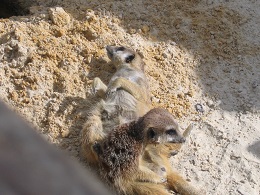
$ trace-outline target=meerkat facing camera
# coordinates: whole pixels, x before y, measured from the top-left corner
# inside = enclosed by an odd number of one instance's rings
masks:
[[[166,178],[168,180],[163,180],[163,177],[155,172],[151,171],[150,167],[142,164],[146,147],[153,145],[159,145],[167,143],[178,144],[183,143],[185,139],[176,128],[176,123],[171,115],[167,110],[160,108],[154,108],[142,117],[135,121],[118,126],[109,132],[102,141],[96,143],[93,147],[93,151],[97,154],[100,167],[100,176],[117,191],[121,194],[133,195],[136,194],[148,195],[152,194],[157,195],[170,195],[170,189],[175,191],[182,195],[195,195],[204,194],[193,187],[176,172],[172,171],[170,163],[167,155],[167,151],[160,151],[154,147],[149,149],[149,154],[156,154],[159,156],[153,156],[151,165],[158,162],[165,166]],[[185,137],[192,127],[188,127],[185,132]]]
[[[93,146],[93,149],[97,154],[100,167],[100,176],[105,179],[105,181],[113,186],[118,192],[131,195],[134,194],[158,194],[170,194],[167,189],[167,185],[161,185],[165,182],[155,173],[140,163],[145,147],[149,144],[179,143],[183,143],[185,139],[175,128],[175,122],[169,112],[164,109],[156,108],[151,110],[146,114],[138,119],[137,121],[133,121],[116,127],[111,131],[108,134],[104,139]],[[153,184],[159,184],[156,186]]]

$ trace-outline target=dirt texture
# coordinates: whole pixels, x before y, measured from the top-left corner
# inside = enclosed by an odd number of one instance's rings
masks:
[[[147,66],[145,70],[151,89],[153,106],[166,108],[176,117],[183,129],[193,122],[196,126],[179,154],[172,159],[173,167],[194,185],[210,194],[256,195],[260,194],[260,71],[260,1],[212,0],[141,1],[81,0],[38,0],[30,6],[26,5],[29,11],[28,15],[0,19],[0,96],[5,102],[39,130],[40,134],[50,142],[65,150],[78,159],[79,147],[79,134],[85,119],[87,110],[91,103],[91,84],[94,77],[99,77],[107,84],[114,71],[104,49],[106,45],[124,45],[139,51],[143,55]]]

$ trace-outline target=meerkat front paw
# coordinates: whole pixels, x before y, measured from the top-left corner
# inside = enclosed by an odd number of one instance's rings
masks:
[[[101,78],[95,77],[93,81],[92,88],[92,93],[93,95],[97,95],[102,98],[105,97],[106,92],[107,88],[107,86],[99,79]]]
[[[111,85],[110,84],[106,92],[106,96],[108,96],[114,93],[121,88],[121,84],[120,84],[122,79],[120,78],[116,78],[118,79],[115,79]]]
[[[167,175],[165,167],[161,166],[153,166],[148,165],[146,166],[141,166],[140,169],[141,173],[139,179],[144,182],[160,183],[165,183],[167,180]]]
[[[158,180],[159,178],[159,182],[156,183],[165,183],[167,180],[167,175],[166,168],[163,166],[157,166],[159,167],[155,167],[151,168],[152,171],[156,173],[159,177]]]
[[[155,176],[157,177],[153,177],[152,182],[156,183],[160,184],[158,183],[163,183],[167,182],[167,176],[164,176],[164,174],[160,175],[159,174]]]

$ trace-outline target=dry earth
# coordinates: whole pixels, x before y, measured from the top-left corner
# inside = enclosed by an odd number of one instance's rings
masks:
[[[79,133],[86,117],[86,111],[89,105],[91,83],[94,77],[99,77],[107,83],[114,70],[110,67],[104,48],[108,44],[125,45],[140,51],[143,55],[147,64],[146,71],[151,87],[153,104],[168,109],[178,120],[183,130],[191,121],[197,125],[180,153],[172,159],[173,165],[188,181],[211,194],[221,195],[226,194],[259,195],[260,189],[260,86],[260,1],[254,0],[214,0],[136,1],[132,0],[126,1],[50,0],[38,0],[30,6],[28,15],[12,17],[0,20],[0,97],[28,121],[38,128],[39,132],[50,142],[66,150],[78,159]],[[201,103],[201,107],[194,106]]]

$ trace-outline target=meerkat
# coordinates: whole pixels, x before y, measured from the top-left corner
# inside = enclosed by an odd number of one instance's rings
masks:
[[[142,157],[142,161],[144,164],[144,166],[146,166],[153,171],[162,177],[167,179],[167,174],[170,173],[171,167],[167,166],[169,161],[168,161],[171,156],[175,156],[180,150],[183,144],[184,143],[172,143],[170,144],[151,145],[147,145],[145,149]],[[193,128],[193,124],[190,124],[184,131],[182,136],[186,139],[189,135],[191,131]],[[179,131],[178,125],[176,122],[175,126],[178,130]]]
[[[205,194],[205,192],[194,187],[188,182],[178,173],[175,171],[173,171],[172,166],[169,160],[169,157],[172,156],[176,155],[179,151],[181,149],[182,143],[175,143],[173,144],[161,144],[157,146],[151,145],[146,146],[144,153],[142,157],[143,158],[141,162],[144,162],[145,164],[148,168],[164,178],[166,178],[167,184],[168,189],[174,190],[176,192],[181,195],[200,195]],[[189,135],[191,131],[193,128],[193,124],[192,124],[187,127],[182,136],[186,139]]]
[[[95,95],[100,98],[92,107],[87,120],[83,127],[81,134],[81,158],[86,160],[90,164],[96,165],[97,161],[97,158],[95,154],[92,150],[92,146],[97,141],[102,140],[107,133],[116,126],[136,119],[142,116],[151,109],[151,103],[148,83],[144,71],[144,62],[139,54],[131,49],[120,46],[107,46],[106,48],[107,54],[112,63],[115,67],[116,71],[107,86],[102,82],[100,78],[95,78],[92,87]]]
[[[117,47],[107,46],[106,48],[108,56],[111,60],[117,70],[107,86],[98,78],[95,78],[93,82],[93,91],[97,97],[102,98],[93,105],[87,121],[84,126],[82,131],[81,158],[85,159],[90,164],[94,166],[98,164],[98,158],[95,152],[93,152],[93,145],[104,138],[114,127],[136,119],[144,115],[147,111],[151,109],[150,95],[147,80],[144,74],[144,63],[140,55],[130,49],[123,47]],[[168,160],[169,154],[176,154],[180,148],[181,143],[172,143],[167,145],[161,144],[156,146],[150,145],[146,147],[143,157],[140,157],[140,165],[157,174],[158,181],[166,181],[170,168]],[[139,181],[138,186],[143,186],[142,188],[138,188],[141,194],[142,190],[146,191],[147,186],[149,186],[149,190],[151,190],[149,183],[140,183]],[[157,187],[152,192],[159,189],[163,191],[166,189]],[[175,127],[178,131],[177,123],[175,123]],[[178,184],[183,182],[179,182],[174,182]]]
[[[153,145],[160,145],[166,143],[172,143],[179,144],[184,143],[185,139],[176,128],[176,123],[170,113],[164,109],[156,108],[151,110],[145,115],[137,120],[129,123],[118,126],[109,133],[102,141],[97,143],[93,146],[93,150],[96,152],[99,159],[100,171],[101,177],[105,179],[107,183],[111,184],[120,194],[126,194],[130,195],[134,194],[151,195],[149,194],[160,195],[170,195],[169,191],[170,189],[175,191],[182,195],[195,195],[204,194],[204,192],[200,192],[192,186],[176,172],[172,170],[169,160],[167,156],[168,150],[161,151],[151,147],[148,154],[156,154],[159,156],[152,156],[151,165],[159,162],[158,168],[163,164],[165,168],[161,171],[166,172],[167,181],[162,179],[159,174],[154,173],[145,163],[145,167],[142,163],[146,147]],[[192,128],[190,125],[184,132],[184,136],[188,135]],[[175,149],[179,149],[179,145]]]
[[[140,163],[145,147],[149,144],[178,143],[183,143],[185,139],[178,130],[175,129],[176,124],[171,114],[163,108],[154,108],[142,117],[135,121],[118,126],[108,133],[104,139],[93,146],[93,149],[97,154],[100,167],[100,175],[120,193],[127,194],[140,194],[170,194],[168,191],[166,186],[158,175],[146,167],[142,166]]]

